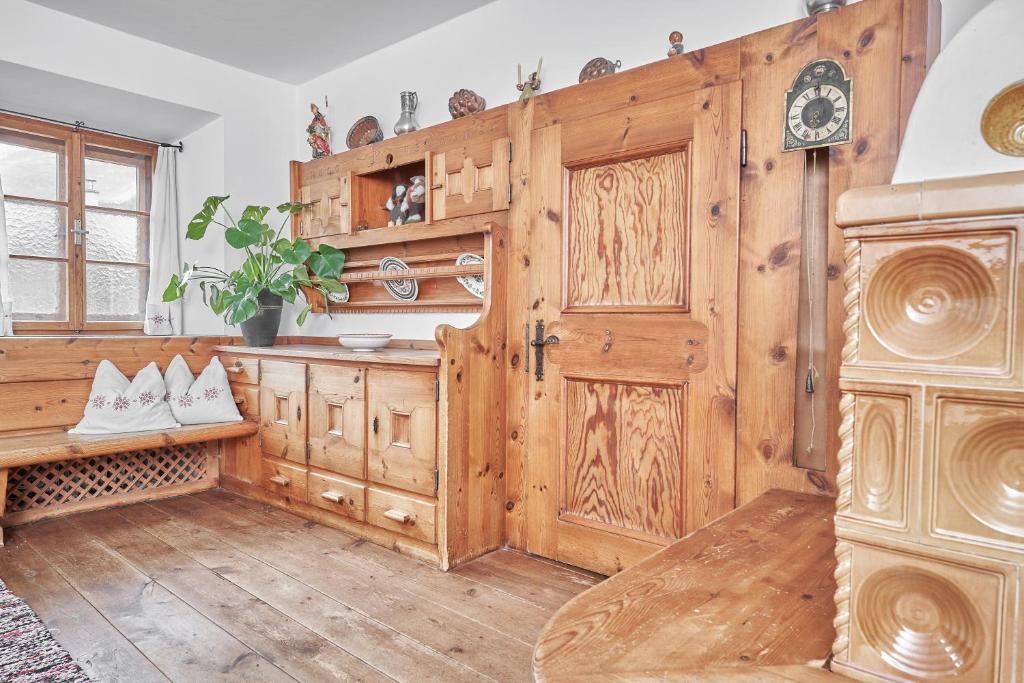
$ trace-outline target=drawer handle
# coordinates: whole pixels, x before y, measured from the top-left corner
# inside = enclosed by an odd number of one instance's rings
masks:
[[[282,475],[276,475],[269,478],[269,481],[275,484],[282,486],[286,486],[290,485],[290,480]]]
[[[228,366],[230,367],[225,367],[225,371],[229,373],[236,374],[241,374],[244,372],[244,368],[239,366]]]
[[[320,494],[322,498],[331,502],[339,504],[344,504],[344,495],[333,491],[327,491]]]
[[[409,524],[412,520],[412,516],[405,512],[395,509],[390,509],[384,512],[384,517],[402,524]]]
[[[246,400],[244,396],[236,396],[238,397],[234,397],[234,402],[236,405],[240,405],[245,404]]]

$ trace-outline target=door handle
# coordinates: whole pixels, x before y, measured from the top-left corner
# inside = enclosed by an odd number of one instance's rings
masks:
[[[379,417],[375,416],[373,419],[372,424],[372,430],[375,435],[379,432]]]
[[[400,510],[394,509],[390,509],[382,514],[386,518],[401,524],[408,524],[413,520],[410,514]]]
[[[269,478],[269,481],[280,486],[286,486],[290,485],[290,480],[282,475],[276,475]]]
[[[543,381],[544,367],[544,350],[546,346],[560,343],[560,338],[555,335],[549,335],[545,337],[545,328],[543,320],[537,320],[535,328],[535,339],[529,343],[534,348],[535,358],[535,376],[538,381]]]
[[[89,234],[89,231],[82,228],[82,222],[80,218],[75,218],[72,229],[74,245],[78,246],[82,245],[82,236]]]
[[[343,504],[344,502],[344,495],[333,491],[326,491],[320,494],[323,499],[324,499],[334,503]]]

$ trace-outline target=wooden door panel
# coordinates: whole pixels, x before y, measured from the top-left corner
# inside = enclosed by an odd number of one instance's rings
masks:
[[[443,153],[433,154],[429,165],[432,220],[451,218],[507,209],[508,205],[509,164],[508,151],[509,137],[503,137],[486,144],[476,144],[471,147],[450,149]]]
[[[606,573],[616,572],[731,510],[734,501],[736,321],[740,104],[740,84],[735,82],[532,131],[530,154],[530,248],[534,280],[529,298],[535,321],[545,322],[544,377],[531,379],[527,435],[527,550]]]
[[[309,365],[309,464],[314,466],[361,479],[365,478],[366,417],[365,394],[365,371],[361,368],[320,365]]]
[[[266,454],[306,464],[306,365],[302,363],[260,360],[260,441],[262,451]]]
[[[299,198],[301,202],[312,205],[301,212],[299,222],[299,235],[306,238],[314,238],[330,235],[351,233],[351,219],[350,202],[352,173],[344,173],[338,176],[329,178],[301,188]]]
[[[436,451],[436,412],[435,375],[431,373],[370,369],[367,380],[369,409],[368,416],[369,423],[368,480],[427,495],[435,495]]]
[[[686,387],[645,385],[595,381],[566,377],[563,390],[565,458],[561,475],[561,519],[615,532],[630,537],[662,543],[684,536],[683,509],[683,425]]]
[[[687,310],[688,257],[688,150],[684,148],[673,152],[568,170],[568,213],[566,231],[566,259],[563,310],[568,311],[584,308],[588,310],[609,309],[624,312],[630,308]]]

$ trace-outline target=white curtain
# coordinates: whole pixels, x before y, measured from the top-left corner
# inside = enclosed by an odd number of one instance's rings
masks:
[[[162,147],[158,151],[153,183],[153,193],[150,218],[150,276],[145,325],[145,334],[160,335],[182,334],[182,302],[178,301],[169,304],[162,301],[162,296],[172,275],[180,270],[177,172],[176,167],[178,149]]]
[[[0,336],[13,335],[12,318],[13,298],[10,285],[9,260],[9,252],[5,213],[2,179],[0,179]]]

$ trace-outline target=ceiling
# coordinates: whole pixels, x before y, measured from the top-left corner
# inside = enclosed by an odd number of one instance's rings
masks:
[[[192,108],[0,60],[0,108],[70,122],[82,119],[87,126],[139,137],[164,141],[177,141],[216,118],[216,114]]]
[[[400,40],[486,4],[492,0],[444,0],[440,3],[420,0],[389,0],[385,3],[348,0],[64,0],[30,0],[35,3],[134,35],[288,83],[299,84]]]

